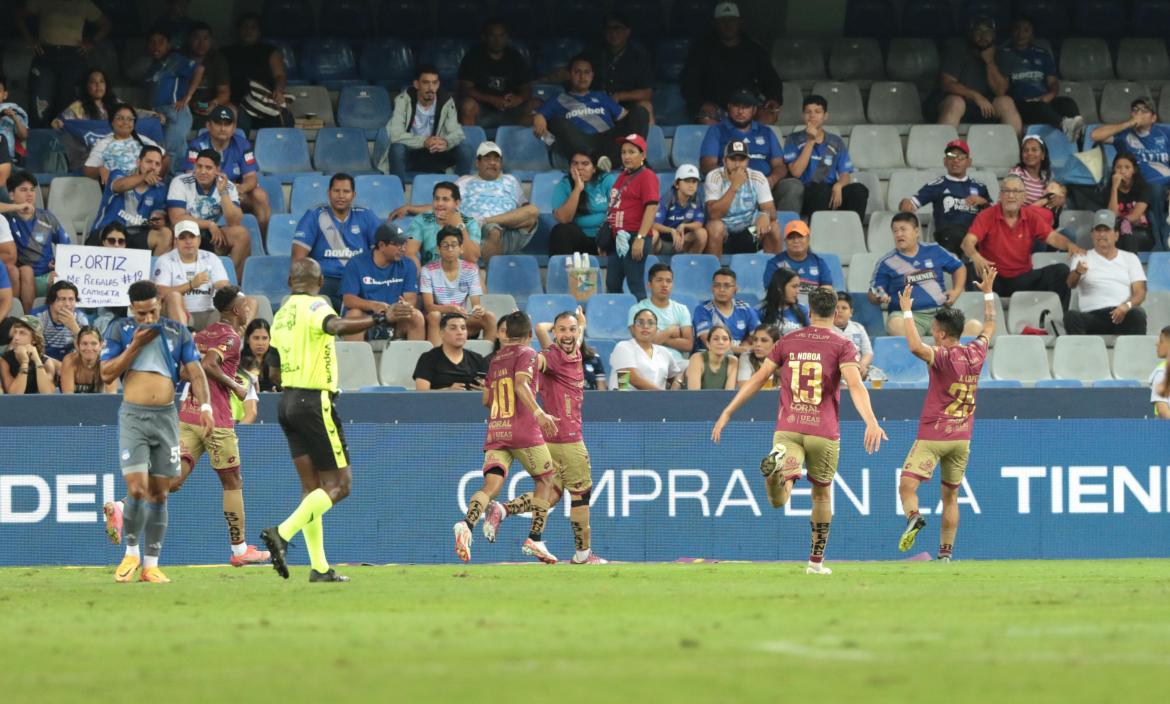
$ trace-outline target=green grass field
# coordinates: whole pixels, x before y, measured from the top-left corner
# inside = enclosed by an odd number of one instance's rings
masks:
[[[513,565],[356,567],[342,570],[354,579],[347,585],[309,584],[303,566],[285,583],[268,568],[167,568],[172,585],[114,585],[110,569],[15,568],[0,570],[0,697],[6,702],[111,701],[209,702],[213,701],[574,702],[975,702],[1164,702],[1170,683],[1170,561],[1117,561],[902,563],[835,564],[830,577],[808,576],[795,564],[612,565],[592,567]]]

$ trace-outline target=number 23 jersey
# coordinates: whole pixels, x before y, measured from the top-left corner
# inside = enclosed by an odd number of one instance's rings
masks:
[[[531,391],[537,363],[537,352],[527,345],[513,345],[500,348],[492,358],[485,382],[487,386],[490,412],[484,450],[529,448],[545,444],[545,440],[532,411],[518,401],[515,390],[519,385],[524,385]]]
[[[976,388],[988,351],[986,338],[978,337],[968,344],[932,348],[932,360],[929,366],[929,384],[920,420],[917,436],[921,440],[956,441],[971,440]]]
[[[834,330],[809,326],[784,336],[773,348],[768,358],[779,366],[781,378],[780,390],[781,394],[776,430],[817,436],[832,440],[839,440],[839,391],[842,369],[849,366],[859,366],[859,356],[855,345],[848,339]]]

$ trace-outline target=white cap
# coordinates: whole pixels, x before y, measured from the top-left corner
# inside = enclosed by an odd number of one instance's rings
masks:
[[[715,6],[714,14],[714,18],[717,19],[730,17],[739,18],[740,14],[737,4],[733,2],[722,2]]]
[[[494,153],[502,157],[502,151],[496,143],[491,141],[483,141],[478,147],[476,151],[476,158],[478,158]]]
[[[191,220],[182,220],[176,224],[174,232],[175,238],[179,238],[182,234],[187,233],[195,235],[197,237],[201,236],[200,228],[196,222]]]
[[[700,179],[700,174],[698,168],[692,164],[683,164],[676,170],[675,177],[675,181],[687,179],[689,178]]]

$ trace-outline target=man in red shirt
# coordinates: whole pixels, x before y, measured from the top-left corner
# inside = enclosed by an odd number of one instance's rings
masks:
[[[831,290],[818,288],[808,294],[812,325],[784,336],[719,416],[712,432],[712,440],[717,443],[732,414],[756,393],[779,368],[781,396],[771,453],[761,463],[768,496],[774,508],[780,508],[788,501],[795,481],[801,477],[801,466],[807,464],[807,477],[812,484],[811,547],[806,573],[828,575],[832,571],[823,563],[832,517],[831,491],[839,459],[839,389],[842,378],[847,384],[854,406],[865,422],[864,447],[870,453],[878,450],[882,439],[888,439],[874,416],[868,394],[860,375],[857,347],[834,328],[837,295]]]
[[[1035,242],[1039,241],[1074,255],[1084,255],[1084,251],[1064,235],[1052,229],[1050,213],[1037,206],[1024,206],[1025,185],[1017,175],[1003,178],[999,203],[985,209],[976,216],[961,244],[962,251],[971,260],[974,270],[969,280],[985,280],[991,267],[998,271],[994,292],[1005,298],[1017,291],[1050,291],[1059,295],[1063,310],[1068,310],[1071,293],[1067,281],[1069,266],[1056,263],[1036,270],[1032,267],[1031,256]]]
[[[916,439],[903,465],[899,486],[899,495],[908,520],[899,543],[899,549],[904,552],[913,546],[916,536],[926,522],[919,512],[917,491],[921,482],[929,481],[938,465],[942,466],[941,480],[943,508],[938,559],[950,562],[959,519],[958,492],[968,463],[977,385],[995,328],[994,285],[996,270],[992,266],[978,286],[984,294],[984,326],[977,339],[965,345],[959,342],[965,322],[963,313],[955,308],[945,307],[938,309],[931,324],[934,347],[924,344],[913,325],[906,325],[905,334],[910,351],[929,366],[929,384]],[[903,316],[912,318],[912,286],[907,286],[898,296]]]
[[[557,560],[544,545],[542,535],[551,502],[556,493],[555,470],[543,433],[555,436],[557,432],[556,420],[540,408],[531,387],[537,366],[538,354],[530,345],[532,334],[531,322],[525,313],[517,311],[501,318],[501,348],[493,357],[485,382],[483,402],[490,411],[484,448],[483,485],[470,499],[465,518],[453,526],[456,554],[464,562],[469,562],[473,528],[502,488],[513,460],[519,461],[536,483],[532,503],[532,525],[529,537],[522,546],[523,552],[548,564],[555,564]]]

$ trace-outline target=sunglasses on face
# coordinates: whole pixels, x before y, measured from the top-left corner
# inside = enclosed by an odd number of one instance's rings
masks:
[[[113,237],[108,237],[104,239],[106,243],[115,246],[125,246],[127,242],[125,238]]]

